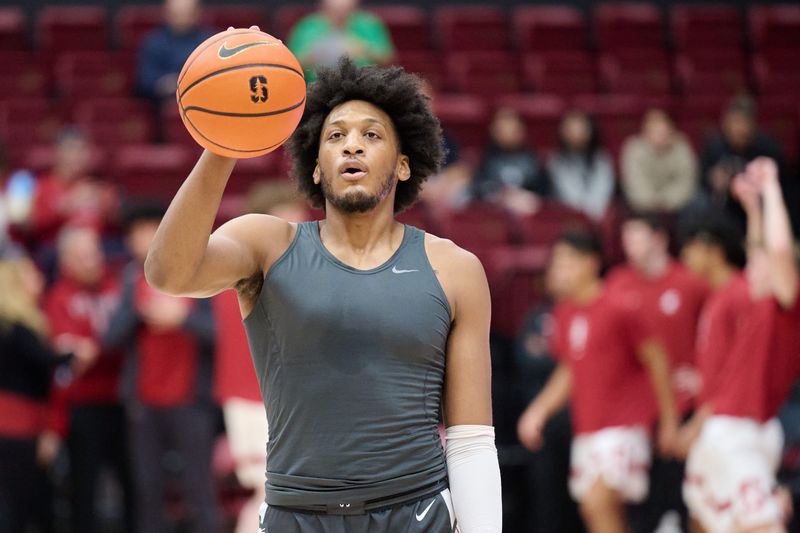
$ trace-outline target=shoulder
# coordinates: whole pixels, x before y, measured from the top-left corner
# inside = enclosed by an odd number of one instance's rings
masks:
[[[425,233],[425,250],[429,261],[450,303],[454,316],[458,314],[459,302],[468,302],[465,307],[485,301],[488,306],[489,299],[489,290],[485,272],[479,259],[472,253],[458,246],[450,240]]]

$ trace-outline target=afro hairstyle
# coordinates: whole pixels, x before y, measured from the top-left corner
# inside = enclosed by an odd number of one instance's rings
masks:
[[[308,197],[313,207],[324,208],[325,202],[321,186],[313,182],[313,173],[317,164],[322,127],[327,117],[334,108],[348,101],[360,100],[368,102],[383,110],[390,118],[399,139],[400,153],[408,156],[411,175],[407,181],[398,182],[395,199],[394,212],[399,212],[414,203],[425,180],[439,171],[445,154],[441,126],[431,109],[430,100],[422,90],[422,81],[417,76],[407,73],[400,67],[371,67],[358,68],[348,57],[342,57],[335,68],[318,68],[316,81],[309,86],[305,110],[300,123],[287,144],[299,190]]]

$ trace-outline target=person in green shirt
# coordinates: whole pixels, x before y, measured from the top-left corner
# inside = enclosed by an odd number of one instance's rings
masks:
[[[360,0],[321,0],[320,10],[301,19],[289,34],[288,46],[304,68],[306,80],[310,82],[316,78],[314,68],[318,66],[333,66],[341,56],[347,55],[359,66],[389,64],[393,58],[394,49],[389,32],[381,20],[372,14],[357,9]]]

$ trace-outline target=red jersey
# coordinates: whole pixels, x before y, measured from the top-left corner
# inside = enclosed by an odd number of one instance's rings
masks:
[[[731,292],[728,296],[737,307],[734,325],[735,334],[726,358],[719,354],[716,358],[725,362],[717,371],[718,377],[717,383],[712,378],[708,397],[715,414],[754,419],[763,422],[774,417],[786,399],[794,382],[800,374],[800,296],[791,309],[783,309],[773,297],[755,300],[750,297],[747,284],[743,277],[739,277],[724,290]],[[709,343],[719,341],[709,335]],[[716,320],[723,319],[720,312]]]
[[[61,278],[50,290],[46,298],[45,310],[49,320],[51,337],[56,346],[63,342],[68,345],[70,336],[89,338],[100,346],[102,335],[106,330],[110,318],[119,302],[120,288],[114,276],[108,276],[95,287],[85,287],[67,277]],[[54,430],[64,434],[67,428],[66,414],[70,405],[81,404],[99,404],[114,403],[118,401],[118,385],[122,362],[121,354],[115,351],[101,354],[87,372],[62,388],[56,387],[53,393],[54,399],[52,425]]]
[[[706,283],[676,262],[671,262],[665,274],[657,278],[649,278],[631,266],[621,266],[612,271],[607,280],[608,290],[628,305],[634,306],[653,335],[664,347],[668,355],[673,375],[672,381],[678,409],[685,414],[692,406],[694,397],[697,393],[696,380],[690,379],[694,374],[695,362],[696,329],[703,305],[710,291]]]
[[[560,303],[554,311],[553,354],[570,367],[572,375],[572,408],[574,432],[578,434],[592,432],[608,427],[621,426],[649,425],[655,421],[657,413],[655,398],[646,370],[638,358],[637,350],[649,336],[647,328],[634,309],[619,302],[606,290],[589,305],[579,305],[569,302]]]
[[[222,403],[231,398],[239,398],[261,402],[262,398],[250,353],[247,336],[242,321],[237,298],[234,291],[226,291],[214,297],[212,302],[215,320],[218,330],[225,333],[217,337],[216,347],[214,393],[216,399]]]

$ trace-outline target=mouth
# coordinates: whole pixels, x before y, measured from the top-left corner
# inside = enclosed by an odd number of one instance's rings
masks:
[[[361,179],[366,175],[368,171],[367,167],[363,163],[356,161],[348,161],[340,166],[339,169],[340,176],[347,180],[355,181]]]

